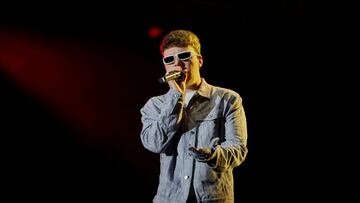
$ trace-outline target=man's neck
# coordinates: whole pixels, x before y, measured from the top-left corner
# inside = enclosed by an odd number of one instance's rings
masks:
[[[190,91],[194,91],[198,90],[201,84],[201,80],[197,81],[198,82],[191,84],[193,85],[188,86],[185,91],[187,92]]]

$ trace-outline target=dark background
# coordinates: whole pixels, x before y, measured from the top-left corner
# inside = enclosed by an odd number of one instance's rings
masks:
[[[354,135],[352,119],[352,76],[344,64],[346,29],[342,8],[338,5],[327,3],[310,3],[299,0],[285,1],[250,1],[240,2],[199,0],[191,1],[148,1],[150,2],[106,3],[41,3],[3,5],[1,9],[0,46],[0,103],[3,194],[14,199],[41,200],[48,202],[59,200],[70,200],[106,202],[151,202],[157,188],[159,171],[158,156],[144,149],[140,141],[140,109],[151,96],[164,93],[168,88],[156,81],[164,74],[159,48],[160,38],[171,29],[191,29],[201,40],[204,65],[201,73],[210,84],[226,87],[237,91],[242,96],[248,122],[248,158],[242,165],[234,170],[236,202],[257,202],[261,200],[292,202],[298,200],[346,200],[353,191],[345,186],[355,180],[349,175],[352,170],[350,157],[355,151],[349,138]]]

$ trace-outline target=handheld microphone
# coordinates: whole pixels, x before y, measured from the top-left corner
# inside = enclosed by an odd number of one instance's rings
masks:
[[[159,78],[159,82],[162,83],[167,83],[169,81],[177,79],[183,76],[184,75],[183,72],[177,71],[175,72],[173,72],[163,76]]]

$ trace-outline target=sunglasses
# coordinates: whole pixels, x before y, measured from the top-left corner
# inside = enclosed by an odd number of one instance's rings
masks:
[[[177,53],[176,55],[178,59],[182,61],[186,61],[190,59],[192,55],[191,51],[185,51],[183,52]],[[173,64],[175,61],[175,55],[169,55],[171,56],[167,56],[162,59],[164,64],[169,65],[169,64]]]

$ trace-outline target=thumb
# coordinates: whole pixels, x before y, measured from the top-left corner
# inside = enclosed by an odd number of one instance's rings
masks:
[[[216,147],[217,146],[220,139],[221,138],[215,137],[217,138],[213,138],[210,143],[210,147]]]

